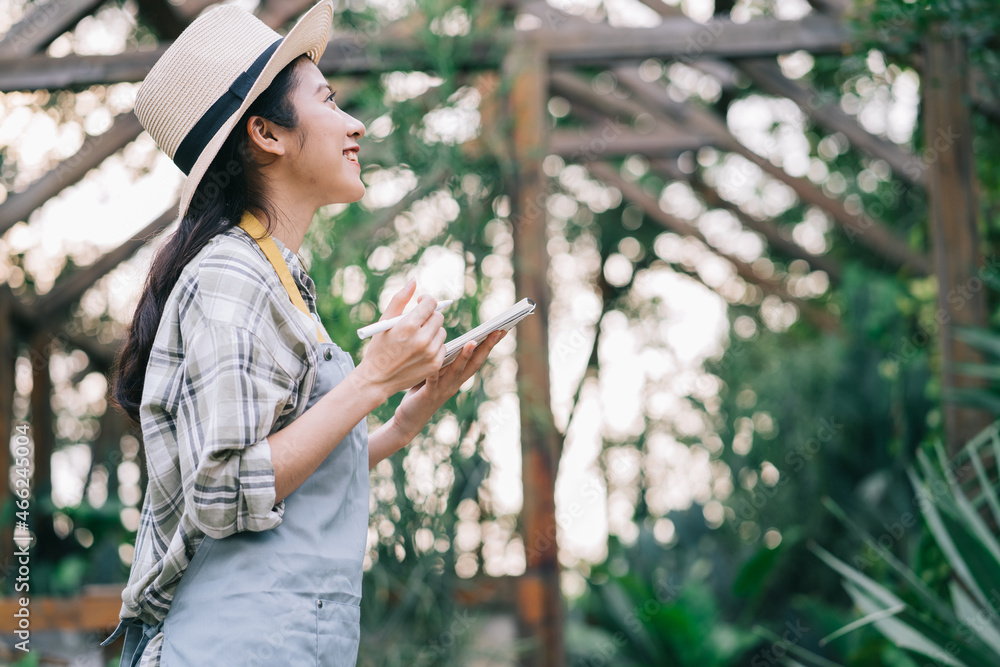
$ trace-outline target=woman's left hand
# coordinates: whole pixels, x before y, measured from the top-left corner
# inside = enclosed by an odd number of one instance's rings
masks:
[[[394,415],[395,426],[405,432],[415,434],[419,433],[436,411],[476,372],[483,366],[488,355],[497,342],[505,336],[508,331],[496,331],[477,345],[474,341],[468,342],[452,363],[440,369],[436,375],[429,377],[406,391]]]

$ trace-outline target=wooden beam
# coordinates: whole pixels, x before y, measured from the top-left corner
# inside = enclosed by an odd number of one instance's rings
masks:
[[[165,52],[167,45],[161,45],[154,49],[111,55],[72,55],[60,58],[39,55],[0,61],[0,92],[69,89],[81,89],[91,85],[141,81],[159,57]]]
[[[581,75],[565,70],[552,71],[550,78],[550,89],[555,93],[578,105],[580,109],[574,108],[575,113],[589,109],[598,112],[600,116],[617,124],[633,124],[641,116],[652,117],[645,107],[632,99],[609,95],[599,95]],[[665,127],[678,130],[678,125],[670,120],[666,122],[653,117],[659,127]]]
[[[314,0],[265,0],[257,10],[257,18],[273,29],[277,30],[296,17],[304,12],[314,4]],[[188,0],[187,5],[197,1],[207,5],[214,4],[215,0]]]
[[[583,156],[593,157],[632,154],[641,154],[649,156],[675,155],[686,150],[696,150],[712,143],[711,138],[680,132],[670,127],[661,127],[654,131],[646,134],[616,126],[609,120],[603,127],[598,124],[582,129],[554,130],[551,135],[550,146],[551,153],[576,160]]]
[[[842,273],[840,265],[830,257],[812,254],[795,242],[786,238],[775,224],[768,220],[758,219],[748,214],[735,204],[723,198],[719,193],[696,174],[687,174],[679,169],[675,161],[665,160],[653,160],[650,164],[653,171],[665,178],[688,183],[702,198],[707,206],[729,212],[740,221],[743,226],[760,234],[765,238],[772,250],[786,257],[805,261],[815,270],[823,270],[834,284],[841,281]]]
[[[579,76],[566,71],[552,72],[549,83],[553,91],[574,103],[574,114],[589,116],[592,123],[597,124],[601,122],[619,124],[622,117],[631,120],[648,113],[643,107],[631,99],[623,99],[615,96],[599,95]],[[764,235],[774,248],[792,257],[806,259],[810,264],[827,272],[833,280],[837,280],[841,273],[838,265],[831,259],[812,255],[803,248],[785,239],[771,223],[754,219],[736,206],[724,200],[711,188],[692,175],[683,174],[671,160],[654,160],[650,163],[663,174],[677,180],[685,180],[691,182],[713,207],[727,209],[738,217],[744,225]],[[714,144],[714,137],[702,135],[708,145]],[[659,122],[658,126],[670,127],[667,123]]]
[[[51,318],[43,321],[38,319],[34,304],[26,305],[10,293],[10,321],[14,328],[15,336],[23,340],[32,336],[39,330],[59,330],[52,337],[61,341],[69,347],[82,350],[95,365],[103,371],[110,370],[121,343],[118,339],[106,344],[100,342],[95,338],[77,330],[72,321],[59,328],[69,313],[59,313],[60,319]],[[4,287],[9,293],[9,287]]]
[[[840,131],[858,148],[877,158],[885,159],[899,176],[910,183],[923,186],[923,160],[900,147],[875,136],[866,131],[852,118],[842,111],[837,104],[820,98],[815,92],[788,79],[770,58],[742,58],[735,60],[737,67],[724,60],[703,58],[688,64],[718,79],[722,87],[732,87],[738,71],[743,71],[761,89],[771,94],[788,98],[795,102],[816,122],[831,131]],[[640,0],[667,20],[675,21],[689,21],[691,34],[697,34],[704,26],[685,17],[678,7],[667,5],[660,0]],[[561,13],[562,20],[581,20]],[[528,3],[532,6],[546,3]]]
[[[115,585],[85,587],[83,595],[71,598],[31,596],[31,630],[36,631],[77,631],[100,632],[113,630],[118,623],[120,610],[122,606],[121,586]],[[17,599],[14,597],[0,598],[0,630],[6,634],[12,633],[17,627],[13,614],[17,609]]]
[[[77,89],[92,85],[141,81],[170,44],[165,43],[152,50],[132,51],[115,55],[70,56],[55,58],[44,56],[32,56],[21,59],[0,61],[0,92],[46,89]],[[327,76],[338,74],[368,74],[397,70],[434,69],[437,65],[426,50],[414,40],[401,40],[383,41],[379,35],[372,39],[361,36],[343,34],[332,38],[321,58],[319,68]],[[459,51],[461,55],[455,64],[461,71],[477,71],[497,67],[500,59],[492,39],[474,38]]]
[[[683,105],[675,105],[666,93],[649,95],[645,107],[632,99],[598,95],[581,76],[565,71],[552,72],[550,85],[553,91],[583,106],[589,106],[617,119],[621,117],[635,118],[642,114],[652,114],[657,122],[674,125],[688,132],[711,136],[714,144],[724,150],[735,152],[745,157],[770,175],[789,185],[804,202],[814,205],[828,213],[845,231],[852,242],[858,238],[871,245],[882,242],[886,236],[897,261],[907,259],[921,268],[919,272],[925,273],[929,264],[927,259],[915,251],[910,250],[902,241],[892,237],[872,219],[864,215],[855,217],[847,212],[842,202],[827,196],[806,179],[793,177],[744,146],[730,133],[724,122],[703,111]],[[876,234],[866,239],[865,229]],[[885,256],[880,245],[875,245],[880,255]]]
[[[723,90],[730,91],[737,88],[736,69],[726,61],[715,58],[706,57],[695,60],[684,58],[689,66],[711,76],[717,80]],[[653,10],[663,18],[676,19],[688,19],[679,6],[666,5],[662,0],[639,0],[645,5]],[[704,24],[692,21],[692,36],[704,28]],[[529,5],[539,5],[550,7],[546,2],[529,3]],[[567,20],[581,20],[571,15],[564,14]]]
[[[838,17],[845,13],[850,6],[850,0],[808,0],[809,4],[816,10],[833,16]]]
[[[552,29],[545,28],[531,33],[529,39],[546,46],[544,54],[551,62],[578,63],[654,57],[695,59],[710,56],[748,57],[758,55],[771,55],[803,49],[816,53],[842,51],[850,41],[850,35],[845,26],[833,19],[811,15],[797,21],[757,20],[742,25],[726,20],[714,20],[698,26],[698,32],[693,33],[690,19],[668,19],[655,28],[620,28],[576,22]],[[0,91],[75,88],[94,84],[141,80],[169,44],[161,44],[157,49],[112,55],[53,58],[42,56],[0,61]],[[339,34],[332,39],[321,60],[320,68],[325,74],[382,72],[397,69],[434,69],[436,65],[422,46],[414,40]],[[491,36],[473,36],[464,41],[455,64],[461,70],[491,69],[499,65],[499,48],[511,43],[518,33],[506,29]]]
[[[820,329],[828,332],[835,331],[838,326],[836,318],[826,311],[798,297],[792,295],[781,282],[758,276],[750,264],[735,256],[715,248],[695,226],[662,210],[656,198],[650,195],[637,184],[626,181],[613,166],[601,161],[585,162],[585,165],[592,174],[603,182],[619,189],[625,199],[639,206],[647,216],[665,228],[684,236],[690,236],[699,240],[713,253],[725,259],[731,264],[742,279],[761,288],[766,293],[776,296],[782,300],[796,305],[802,315]]]
[[[841,201],[827,196],[806,179],[791,176],[782,169],[743,145],[729,130],[724,121],[711,113],[693,106],[675,102],[660,85],[643,81],[634,67],[614,67],[614,73],[643,103],[650,112],[668,122],[673,121],[683,128],[713,136],[718,146],[725,150],[737,153],[792,188],[804,202],[818,207],[830,214],[835,223],[841,227],[851,242],[859,242],[900,268],[905,268],[918,275],[926,275],[930,269],[928,257],[910,247],[906,241],[898,237],[875,219],[863,212],[856,215],[849,213]]]
[[[106,633],[111,631],[117,626],[122,603],[122,584],[91,584],[84,586],[79,595],[68,597],[31,596],[31,631],[60,631]],[[509,576],[491,577],[480,574],[464,582],[452,591],[452,598],[460,605],[470,607],[507,609],[516,602],[516,591],[517,577]],[[18,628],[17,619],[14,614],[19,608],[16,596],[0,597],[0,633],[10,635]]]
[[[952,457],[977,433],[992,421],[984,411],[960,405],[950,400],[948,395],[955,390],[980,387],[980,380],[955,374],[955,363],[982,363],[982,357],[977,351],[954,338],[955,326],[986,327],[988,322],[984,286],[979,272],[984,270],[978,230],[978,182],[973,149],[974,131],[966,101],[968,86],[968,64],[964,45],[958,37],[942,38],[935,27],[924,46],[925,70],[922,79],[922,100],[927,151],[930,201],[929,229],[938,288],[938,308],[946,317],[937,318],[941,362],[945,445]]]
[[[37,320],[44,321],[67,316],[69,307],[74,303],[100,278],[104,276],[134,254],[137,250],[158,235],[175,220],[178,204],[176,203],[145,227],[137,234],[114,249],[106,253],[93,263],[60,280],[50,292],[39,299],[33,309]]]
[[[842,53],[849,47],[852,37],[846,25],[839,21],[822,15],[810,14],[798,20],[790,21],[759,19],[743,23],[736,23],[728,19],[713,19],[701,25],[686,18],[665,18],[659,26],[645,28],[623,28],[580,21],[559,22],[553,27],[544,27],[532,32],[533,37],[544,44],[551,63],[565,62],[596,64],[606,64],[610,60],[637,60],[653,58],[694,60],[710,56],[741,57],[787,53],[798,50],[807,50],[812,53]]]
[[[0,236],[19,221],[27,221],[30,213],[67,187],[81,180],[86,173],[99,165],[109,156],[120,150],[137,138],[142,131],[142,127],[132,111],[117,115],[109,129],[100,135],[87,137],[78,151],[72,156],[61,161],[52,169],[31,184],[23,192],[11,194],[6,201],[0,204]]]
[[[897,145],[873,135],[862,128],[857,121],[842,110],[836,100],[823,98],[814,91],[785,77],[778,65],[770,59],[749,58],[736,60],[736,65],[750,77],[754,84],[766,92],[792,100],[815,122],[829,131],[843,133],[853,146],[874,157],[885,160],[893,170],[895,175],[913,185],[926,187],[925,166],[922,158]]]
[[[81,18],[90,14],[102,4],[104,0],[49,0],[39,4],[28,5],[28,13],[0,39],[0,60],[11,60],[33,54],[44,49],[56,38],[68,30],[72,29]]]
[[[547,191],[541,161],[548,152],[546,111],[548,79],[543,51],[527,42],[509,50],[503,61],[503,74],[510,82],[509,117],[513,119],[513,171],[511,189],[515,294],[533,299],[536,312],[517,327],[515,353],[522,455],[523,504],[520,519],[527,568],[518,581],[518,634],[532,645],[520,660],[524,667],[563,667],[566,662],[563,631],[565,613],[562,600],[555,515],[554,492],[561,440],[550,406],[548,323],[551,297],[547,274],[549,263],[545,206]]]

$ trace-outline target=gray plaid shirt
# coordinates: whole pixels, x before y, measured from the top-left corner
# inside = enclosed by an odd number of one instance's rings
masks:
[[[237,226],[213,238],[184,268],[166,303],[148,362],[140,410],[141,426],[149,480],[144,499],[129,580],[123,592],[122,619],[137,617],[154,626],[166,616],[179,580],[205,534],[218,539],[239,531],[264,531],[281,524],[285,501],[275,503],[275,479],[267,436],[287,425],[303,412],[316,378],[318,346],[315,325],[294,306],[270,263],[252,238]],[[296,255],[275,239],[315,321],[315,285]]]

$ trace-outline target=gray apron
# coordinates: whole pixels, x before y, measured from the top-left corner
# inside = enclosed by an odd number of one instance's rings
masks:
[[[369,516],[368,430],[366,417],[358,423],[309,477],[286,498],[282,523],[267,531],[242,531],[218,540],[205,535],[181,578],[166,616],[156,627],[139,621],[121,623],[111,639],[126,631],[121,667],[137,666],[147,642],[163,629],[161,667],[283,665],[344,667],[356,665],[360,635],[360,605]],[[355,369],[353,358],[334,343],[323,342],[321,346],[317,377],[306,410]]]

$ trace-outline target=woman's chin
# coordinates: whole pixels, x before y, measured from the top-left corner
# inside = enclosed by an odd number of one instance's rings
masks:
[[[356,183],[350,186],[342,188],[338,191],[336,195],[329,198],[325,205],[338,204],[345,204],[356,203],[362,199],[366,193],[366,188],[359,178]]]
[[[359,177],[358,184],[356,190],[357,195],[347,203],[355,203],[359,201],[363,198],[366,193],[366,187]]]

